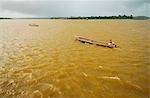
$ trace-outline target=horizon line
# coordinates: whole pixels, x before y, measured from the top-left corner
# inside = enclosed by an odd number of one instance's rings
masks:
[[[118,16],[125,16],[124,15],[126,16],[131,16],[132,15],[134,18],[135,17],[141,16],[145,17],[149,17],[150,19],[150,16],[142,15],[134,15],[136,16],[133,15],[132,14],[130,15],[125,15],[125,14],[123,15],[109,15],[99,16],[97,15],[93,16],[95,15],[89,16],[57,16],[43,17],[8,17],[0,16],[0,18],[5,18],[18,19],[45,19],[58,18],[65,18],[78,17],[105,17]]]

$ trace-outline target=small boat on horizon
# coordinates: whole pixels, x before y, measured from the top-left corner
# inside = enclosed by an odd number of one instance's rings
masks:
[[[75,36],[76,40],[77,40],[83,43],[87,43],[95,45],[100,46],[111,48],[117,48],[117,46],[118,45],[114,44],[114,42],[110,41],[112,42],[109,42],[97,41],[89,39],[79,36]]]
[[[34,24],[29,24],[29,26],[39,27],[38,26],[40,25]]]

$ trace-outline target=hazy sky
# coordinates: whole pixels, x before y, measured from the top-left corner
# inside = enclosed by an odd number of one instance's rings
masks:
[[[125,14],[127,15],[131,15],[131,14],[136,16],[140,15],[145,16],[150,16],[150,0],[0,0],[0,17],[42,17],[65,16],[102,16],[109,15],[107,16],[114,15],[121,15]]]

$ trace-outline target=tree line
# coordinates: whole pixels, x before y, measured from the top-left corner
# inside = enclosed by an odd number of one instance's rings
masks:
[[[0,17],[0,19],[12,19],[10,18]]]
[[[84,16],[80,16],[74,17],[76,16],[66,17],[45,17],[33,18],[35,17],[31,18],[14,18],[0,17],[0,19],[132,19],[141,20],[146,19],[150,19],[150,17],[144,16],[138,16],[128,15],[130,16],[124,15],[119,15],[117,16],[90,16],[86,17]]]
[[[72,17],[53,17],[50,19],[133,19],[133,15],[128,16],[126,15],[120,15],[116,16],[97,16],[83,17],[81,16],[75,17],[70,16]]]

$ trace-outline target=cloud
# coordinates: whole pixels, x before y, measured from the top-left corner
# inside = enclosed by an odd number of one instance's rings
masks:
[[[19,13],[14,11],[10,11],[8,10],[2,11],[0,8],[0,13],[1,11],[0,16],[1,17],[12,17],[13,18],[20,17],[24,18],[29,17],[37,17],[37,16],[29,14]]]
[[[123,5],[129,8],[138,8],[144,5],[145,4],[149,4],[150,2],[149,0],[129,0],[131,1],[126,1],[122,2],[125,3]]]
[[[148,10],[149,7],[150,9],[150,1],[148,0],[121,0],[104,0],[72,0],[68,1],[64,0],[58,1],[60,0],[53,1],[55,0],[42,0],[44,1],[38,0],[2,0],[4,1],[0,1],[0,12],[1,10],[0,16],[2,16],[2,13],[7,16],[11,18],[13,13],[14,15],[12,16],[16,17],[30,17],[42,17],[61,16],[86,16],[109,15],[113,15],[124,14],[131,15],[129,14],[138,15],[145,15],[150,16],[150,14]],[[18,12],[18,16],[17,15]]]
[[[49,1],[35,1],[37,2],[30,1],[14,2],[15,1],[11,2],[10,1],[8,2],[3,2],[1,6],[1,9],[5,10],[14,11],[19,13],[23,13],[28,14],[42,16],[58,16],[69,15],[69,12],[71,15],[71,11],[74,11],[76,7],[72,5],[72,2],[65,2]],[[73,10],[70,10],[71,9]]]

